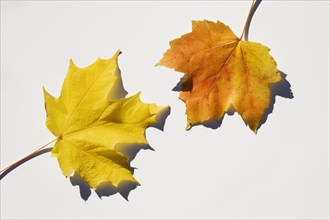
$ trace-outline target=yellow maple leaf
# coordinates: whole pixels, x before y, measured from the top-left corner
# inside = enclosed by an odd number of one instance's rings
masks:
[[[188,130],[192,125],[205,122],[212,120],[220,120],[229,109],[234,108],[242,117],[246,124],[256,133],[265,110],[269,107],[270,101],[270,93],[269,84],[280,81],[281,77],[274,59],[269,53],[270,49],[260,43],[244,41],[236,36],[229,27],[220,22],[205,21],[192,21],[192,32],[184,35],[170,42],[170,47],[158,64],[184,73],[180,93],[180,99],[184,101],[186,105],[187,123]]]
[[[129,181],[139,184],[137,180],[134,178],[126,156],[122,153],[116,150],[116,145],[121,144],[148,144],[145,135],[146,127],[157,124],[157,115],[168,107],[159,107],[154,104],[146,104],[140,101],[140,93],[128,98],[124,98],[127,93],[122,86],[120,71],[117,64],[118,55],[121,53],[118,51],[113,57],[107,60],[99,59],[90,66],[83,68],[79,68],[71,61],[70,66],[59,97],[55,98],[44,89],[45,104],[47,115],[46,124],[48,128],[57,138],[55,145],[51,154],[57,158],[60,166],[64,175],[68,176],[76,172],[94,189],[102,183],[110,183],[115,186],[124,181]]]

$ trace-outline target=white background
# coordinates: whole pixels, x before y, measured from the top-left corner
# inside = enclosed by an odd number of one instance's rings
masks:
[[[172,106],[171,113],[166,122],[164,132],[151,128],[147,130],[147,138],[155,151],[141,151],[131,165],[138,168],[134,174],[142,185],[131,192],[128,203],[118,194],[100,199],[93,192],[87,203],[80,198],[78,186],[74,186],[61,174],[56,158],[51,158],[49,152],[24,164],[5,177],[1,182],[1,219],[17,218],[32,219],[65,218],[233,218],[308,218],[313,219],[329,217],[329,1],[263,1],[253,19],[250,31],[250,40],[260,42],[272,48],[271,53],[277,61],[279,68],[287,74],[287,80],[291,83],[295,99],[277,97],[274,110],[256,135],[248,129],[238,115],[226,116],[221,127],[215,130],[199,126],[185,132],[186,119],[184,103],[178,99],[178,93],[171,91],[182,75],[170,69],[154,66],[169,46],[169,41],[191,31],[191,20],[207,19],[212,21],[221,20],[231,27],[236,34],[240,35],[251,1],[229,1],[195,2],[190,1],[154,2],[66,2],[60,1],[38,2],[1,1],[1,167],[8,165],[53,139],[52,135],[45,126],[45,116],[42,89],[43,84],[53,95],[58,96],[71,58],[80,66],[87,66],[98,57],[109,58],[120,48],[123,52],[119,61],[125,88],[132,95],[141,90],[143,101]]]

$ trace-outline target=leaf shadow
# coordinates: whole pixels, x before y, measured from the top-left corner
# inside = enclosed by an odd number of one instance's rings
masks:
[[[129,181],[122,181],[118,186],[118,187],[113,186],[111,183],[101,183],[95,190],[96,193],[101,200],[104,196],[108,197],[117,193],[119,193],[122,197],[128,201],[128,197],[130,192],[136,188],[137,188],[137,184],[134,183]],[[76,172],[74,172],[73,176],[70,176],[70,181],[73,186],[77,186],[79,187],[80,197],[86,202],[91,195],[91,189],[90,187],[85,180],[83,180],[81,176]]]
[[[138,185],[136,183],[129,181],[123,181],[116,187],[110,183],[106,182],[102,183],[94,190],[100,199],[103,197],[108,197],[119,193],[124,199],[128,201],[128,197],[131,191],[137,188]],[[150,150],[155,151],[150,145],[146,144],[141,144],[137,143],[131,144],[127,144],[117,144],[115,148],[118,151],[124,154],[128,158],[128,162],[131,168],[132,174],[136,168],[131,166],[131,163],[139,152],[141,150]],[[70,177],[70,181],[73,186],[79,186],[80,196],[83,200],[87,201],[91,194],[91,189],[87,182],[83,180],[81,176],[76,172]],[[156,117],[156,124],[149,127],[154,127],[162,131],[164,130],[165,120],[169,115],[171,110],[169,106],[163,109]]]
[[[267,109],[265,109],[264,114],[258,126],[257,130],[265,123],[269,115],[273,112],[274,106],[276,100],[276,96],[278,96],[284,98],[292,99],[294,98],[293,93],[291,89],[291,85],[287,79],[286,80],[287,75],[283,71],[279,71],[281,77],[280,81],[275,83],[269,84],[270,94],[270,101],[269,105]],[[216,129],[220,127],[222,124],[225,115],[219,120],[213,120],[213,119],[203,122],[192,125],[187,129],[189,130],[193,127],[200,125],[202,125],[208,128]],[[186,81],[188,82],[183,82],[184,77],[182,77],[175,87],[171,90],[174,91],[178,91],[176,92],[184,91],[188,91],[192,89],[192,82]],[[229,109],[224,113],[231,116],[235,113],[235,108],[231,105]]]
[[[270,84],[269,87],[271,92],[270,97],[270,102],[269,106],[265,111],[263,116],[258,126],[257,130],[265,123],[270,113],[271,114],[273,112],[274,106],[276,100],[276,96],[279,96],[283,98],[293,99],[294,97],[293,93],[291,89],[291,85],[287,79],[286,80],[287,75],[283,71],[279,71],[282,80],[278,82]]]

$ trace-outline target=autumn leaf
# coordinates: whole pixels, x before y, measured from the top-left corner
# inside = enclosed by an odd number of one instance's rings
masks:
[[[75,171],[86,181],[91,188],[95,189],[102,183],[110,183],[116,187],[123,181],[129,181],[139,184],[139,182],[133,177],[127,156],[115,149],[118,144],[147,144],[145,133],[146,128],[157,123],[157,116],[168,107],[159,107],[154,104],[145,104],[140,99],[140,93],[128,98],[124,98],[127,93],[123,88],[117,61],[120,52],[119,51],[110,59],[106,60],[98,58],[91,66],[83,68],[78,67],[71,61],[70,66],[59,97],[55,98],[44,89],[44,96],[47,115],[46,125],[51,132],[57,137],[56,142],[52,151],[52,155],[57,157],[59,164],[64,175],[69,176]]]
[[[256,133],[265,110],[269,107],[270,101],[270,92],[269,85],[280,81],[281,77],[275,61],[269,53],[270,49],[262,44],[255,42],[243,41],[241,37],[237,37],[229,27],[219,21],[215,22],[205,20],[203,21],[192,21],[192,32],[184,35],[170,42],[170,47],[164,55],[157,65],[172,68],[177,71],[184,73],[180,93],[180,99],[184,101],[186,106],[187,124],[187,130],[193,125],[213,120],[217,121],[223,118],[225,113],[232,108],[239,113],[247,125]]]

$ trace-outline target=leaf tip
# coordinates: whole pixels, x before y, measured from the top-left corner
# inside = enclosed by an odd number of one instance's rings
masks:
[[[259,123],[251,125],[249,124],[250,129],[255,133],[253,134],[257,134],[257,132],[259,127]]]
[[[71,57],[69,62],[70,66],[76,66],[74,63],[72,58]]]
[[[155,64],[155,67],[164,66],[164,60],[163,62],[165,55],[166,57],[166,52],[164,55],[163,53],[163,57]]]
[[[115,54],[114,57],[118,57],[121,53],[122,55],[122,51],[119,49],[118,49]]]
[[[44,86],[42,86],[43,92],[45,98],[51,96]]]
[[[185,130],[188,131],[192,128],[192,123],[188,122],[186,126]]]
[[[140,100],[141,100],[141,91],[138,91],[135,96]]]

